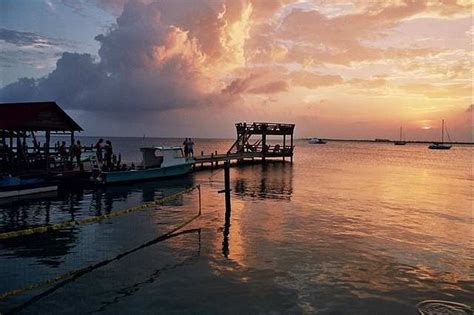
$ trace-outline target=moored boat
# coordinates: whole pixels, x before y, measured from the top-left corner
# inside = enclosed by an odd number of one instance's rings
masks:
[[[400,127],[400,136],[399,140],[394,141],[394,145],[406,145],[406,141],[403,140],[403,136],[402,127]]]
[[[324,140],[323,139],[314,137],[315,138],[311,138],[308,142],[310,144],[325,144],[328,142]]]
[[[193,164],[193,160],[184,157],[183,152],[181,147],[145,147],[140,149],[143,156],[143,160],[140,166],[123,170],[101,170],[93,179],[93,181],[100,184],[108,184],[129,182],[180,176],[184,175],[190,172]]]
[[[40,177],[33,177],[25,178],[14,176],[6,176],[0,179],[0,198],[13,198],[22,196],[35,194],[56,191],[58,190],[58,181],[50,180]]]
[[[452,146],[448,144],[442,143],[434,143],[429,146],[429,149],[442,150],[449,150]]]
[[[447,150],[451,149],[452,145],[444,143],[444,138],[445,124],[443,119],[442,121],[441,140],[441,142],[435,142],[431,144],[428,148],[430,149],[437,150]],[[448,139],[450,138],[449,135],[446,129],[447,136],[448,134]]]

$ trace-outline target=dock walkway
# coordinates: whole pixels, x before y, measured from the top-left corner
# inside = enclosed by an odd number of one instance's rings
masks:
[[[239,163],[247,161],[255,161],[257,158],[259,162],[263,160],[263,158],[281,158],[284,163],[288,157],[290,159],[292,154],[285,152],[279,152],[277,153],[273,152],[269,152],[265,154],[261,152],[242,152],[240,153],[218,154],[205,155],[199,156],[194,157],[195,162],[193,167],[201,167],[210,166],[211,168],[218,167],[220,163],[228,162],[240,164]]]
[[[214,167],[218,167],[219,163],[228,162],[234,162],[238,164],[246,162],[253,162],[264,163],[268,160],[280,160],[285,163],[287,157],[292,162],[294,149],[293,140],[294,124],[259,122],[255,122],[251,124],[241,123],[236,123],[237,138],[228,151],[223,154],[213,153],[215,154],[205,155],[201,152],[201,156],[195,156],[194,168],[207,166]],[[282,143],[271,146],[267,144],[267,136],[282,136]],[[287,144],[286,138],[288,136],[291,143]],[[260,139],[253,139],[252,136],[256,136]]]

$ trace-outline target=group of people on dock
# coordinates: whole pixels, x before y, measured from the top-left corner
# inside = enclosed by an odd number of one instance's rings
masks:
[[[95,145],[97,159],[100,164],[104,164],[104,162],[107,167],[112,167],[113,163],[113,149],[112,144],[110,140],[106,140],[104,146],[104,141],[101,137]]]
[[[184,143],[183,141],[184,153],[186,158],[195,156],[194,155],[194,143],[192,139],[190,138],[185,138]]]
[[[66,164],[70,160],[71,162],[75,161],[78,166],[82,169],[81,156],[83,152],[86,148],[82,146],[80,140],[77,140],[68,148],[66,141],[58,142],[56,145],[56,149],[62,163]],[[104,164],[110,167],[114,164],[113,157],[113,149],[111,141],[107,140],[104,145],[104,141],[101,137],[96,144],[87,148],[91,149],[95,149],[96,153],[97,160],[101,165]]]

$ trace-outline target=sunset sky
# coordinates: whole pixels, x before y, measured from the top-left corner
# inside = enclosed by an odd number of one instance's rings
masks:
[[[438,138],[442,118],[446,120],[451,137],[457,141],[472,141],[473,131],[472,78],[473,38],[472,5],[470,0],[394,0],[388,1],[360,0],[142,0],[1,0],[0,5],[0,101],[55,100],[77,120],[87,135],[150,136],[233,137],[233,123],[239,121],[275,121],[296,123],[297,137],[317,136],[331,138],[397,138],[400,125],[404,126],[407,140],[426,140]]]

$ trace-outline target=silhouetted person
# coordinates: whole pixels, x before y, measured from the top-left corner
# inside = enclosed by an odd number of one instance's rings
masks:
[[[112,162],[113,150],[112,146],[111,141],[107,140],[106,143],[105,147],[104,145],[105,157],[106,163],[109,168],[112,167]]]
[[[188,146],[189,141],[188,138],[185,138],[185,141],[183,142],[184,152],[186,159],[189,155],[189,144]]]
[[[63,140],[61,144],[58,148],[58,152],[62,163],[65,164],[66,164],[68,153],[66,146],[66,142],[64,141]]]
[[[188,155],[192,157],[194,156],[194,143],[191,138],[189,138],[188,143]]]
[[[82,150],[81,141],[80,143],[79,139],[73,147],[73,153],[72,151],[73,156],[76,160],[76,162],[82,172],[83,168],[83,167],[81,163],[81,158]]]
[[[104,140],[101,137],[95,145],[97,159],[99,163],[102,163],[103,159],[103,146],[102,144]]]

